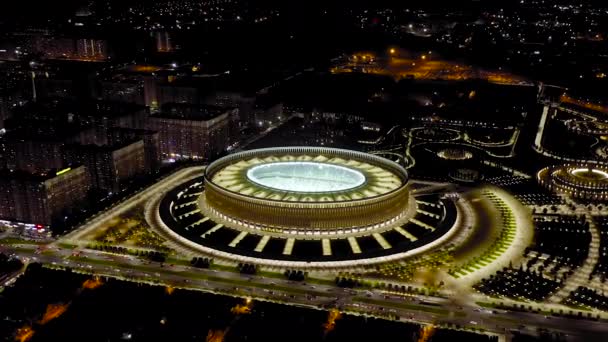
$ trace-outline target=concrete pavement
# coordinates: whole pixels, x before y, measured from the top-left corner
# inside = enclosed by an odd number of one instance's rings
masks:
[[[589,245],[588,255],[583,264],[575,270],[573,274],[565,280],[565,284],[562,288],[546,300],[552,303],[560,303],[569,296],[571,292],[575,291],[578,287],[582,286],[583,287],[588,286],[590,277],[596,266],[599,258],[600,240],[600,233],[589,213],[587,213],[586,218],[589,225],[589,230],[591,234],[591,241]]]

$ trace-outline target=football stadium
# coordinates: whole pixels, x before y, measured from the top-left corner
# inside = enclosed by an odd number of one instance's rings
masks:
[[[271,265],[320,267],[327,266],[337,267],[379,263],[416,254],[443,237],[457,221],[457,210],[453,200],[441,194],[421,194],[411,191],[407,172],[402,166],[382,157],[356,151],[319,147],[286,147],[253,150],[232,154],[210,164],[202,175],[186,182],[169,191],[160,202],[158,210],[162,222],[171,238],[189,249],[227,259]]]

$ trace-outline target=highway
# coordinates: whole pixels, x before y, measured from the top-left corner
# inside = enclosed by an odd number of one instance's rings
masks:
[[[470,301],[458,302],[443,298],[391,293],[383,290],[362,288],[346,289],[324,284],[300,282],[296,282],[281,278],[245,275],[237,272],[213,269],[202,269],[181,265],[161,264],[136,257],[89,250],[78,250],[79,256],[73,256],[75,250],[52,246],[42,252],[38,251],[36,245],[13,245],[3,247],[4,252],[15,253],[25,262],[40,262],[51,267],[61,267],[92,274],[132,281],[144,282],[169,286],[264,300],[312,308],[320,308],[324,306],[337,307],[342,311],[367,314],[381,317],[398,316],[400,320],[444,326],[449,324],[485,330],[491,333],[501,335],[509,334],[510,330],[522,330],[533,334],[539,328],[562,332],[568,335],[571,341],[587,341],[608,334],[608,325],[605,320],[599,321],[546,316],[539,314],[500,310],[492,311],[482,308]]]

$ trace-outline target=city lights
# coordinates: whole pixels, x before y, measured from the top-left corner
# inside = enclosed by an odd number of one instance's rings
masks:
[[[236,341],[512,341],[604,341],[608,335],[608,5],[607,1],[451,1],[349,1],[143,0],[79,0],[61,1],[7,0],[0,13],[0,266],[0,336],[15,341],[159,340]]]

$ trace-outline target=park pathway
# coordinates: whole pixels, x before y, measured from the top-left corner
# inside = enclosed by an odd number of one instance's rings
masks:
[[[591,213],[586,209],[586,218],[589,225],[589,230],[591,234],[591,240],[587,257],[582,266],[575,270],[575,271],[570,277],[566,279],[564,286],[558,291],[548,298],[548,302],[555,303],[560,303],[569,296],[571,292],[576,290],[580,286],[585,286],[589,284],[591,275],[599,259],[600,233],[592,218]]]

